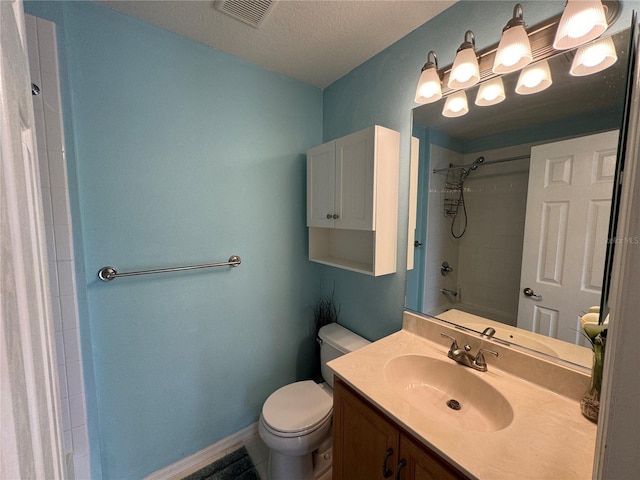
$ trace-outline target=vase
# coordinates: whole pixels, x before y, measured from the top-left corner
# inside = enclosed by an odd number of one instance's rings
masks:
[[[597,422],[599,413],[601,386],[602,388],[602,380],[604,357],[604,342],[600,337],[596,337],[593,343],[593,362],[592,366],[590,384],[588,389],[585,393],[580,402],[582,414],[593,422]]]

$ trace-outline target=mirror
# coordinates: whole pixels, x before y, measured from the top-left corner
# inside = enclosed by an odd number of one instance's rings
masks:
[[[593,306],[600,306],[619,134],[623,122],[629,51],[629,30],[612,35],[619,60],[606,70],[587,76],[571,76],[569,72],[575,52],[562,52],[548,59],[553,81],[548,89],[528,96],[515,94],[519,71],[502,76],[507,99],[497,105],[480,107],[474,104],[479,85],[466,90],[470,110],[465,116],[450,118],[441,115],[445,99],[413,109],[413,135],[420,141],[414,267],[407,275],[407,308],[480,332],[491,326],[495,340],[518,345],[586,367],[591,366],[591,353],[581,332],[579,318]],[[553,195],[565,189],[567,197]],[[574,205],[581,205],[577,215]]]

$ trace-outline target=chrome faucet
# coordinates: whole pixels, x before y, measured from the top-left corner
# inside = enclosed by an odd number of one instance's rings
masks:
[[[487,371],[487,364],[483,353],[489,353],[498,356],[497,352],[488,349],[480,348],[475,356],[469,353],[471,349],[470,345],[465,345],[463,349],[460,349],[455,338],[445,333],[441,333],[441,336],[446,337],[453,340],[448,353],[448,357],[461,364],[482,372]]]
[[[496,331],[493,327],[488,327],[484,329],[481,335],[484,338],[492,338]]]

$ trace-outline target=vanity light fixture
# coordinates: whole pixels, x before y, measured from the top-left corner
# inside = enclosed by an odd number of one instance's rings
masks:
[[[515,91],[519,94],[524,95],[532,94],[540,92],[551,86],[552,82],[551,74],[548,62],[545,60],[524,68],[520,73]]]
[[[448,82],[448,87],[455,90],[467,88],[476,84],[480,78],[479,66],[475,49],[475,37],[472,31],[468,30],[465,34],[464,41],[459,47],[453,64]]]
[[[523,17],[523,10],[521,4],[516,4],[514,8],[512,18],[504,28],[495,57],[492,71],[497,74],[503,74],[512,72],[520,69],[532,62],[533,58],[529,37],[525,29],[525,23]]]
[[[561,50],[575,48],[599,37],[608,27],[605,11],[601,0],[567,0],[555,37],[553,44],[554,49]]]
[[[612,66],[618,59],[612,37],[606,37],[579,48],[573,60],[570,71],[570,74],[574,76],[584,76],[594,74]]]
[[[467,98],[466,94],[464,90],[460,90],[455,92],[446,98],[445,104],[442,113],[443,116],[451,118],[458,117],[465,115],[469,111],[468,106]]]
[[[481,84],[476,97],[475,104],[479,106],[488,106],[495,105],[505,100],[506,96],[505,95],[504,85],[501,77],[497,77]]]
[[[427,61],[422,68],[421,73],[416,91],[415,102],[421,104],[425,104],[434,102],[438,100],[442,97],[441,80],[438,70],[437,56],[434,51],[429,51],[427,55]]]

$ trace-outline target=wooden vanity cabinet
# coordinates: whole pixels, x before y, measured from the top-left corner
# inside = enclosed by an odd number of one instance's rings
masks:
[[[343,382],[336,378],[334,384],[333,451],[333,480],[376,480],[380,479],[409,480],[450,480],[468,478],[425,446],[418,442]]]

